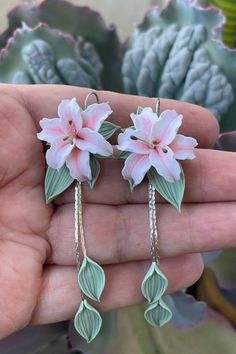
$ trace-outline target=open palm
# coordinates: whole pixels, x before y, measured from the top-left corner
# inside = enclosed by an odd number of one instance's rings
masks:
[[[73,216],[74,200],[73,187],[57,198],[54,204],[46,205],[44,195],[45,157],[43,144],[35,138],[39,128],[38,122],[43,117],[54,117],[59,102],[64,98],[76,97],[82,105],[89,89],[58,86],[14,86],[2,85],[0,89],[0,261],[0,337],[2,338],[30,323],[49,323],[72,318],[80,301],[80,292],[77,286],[73,234]],[[236,213],[235,196],[230,187],[236,183],[236,163],[234,153],[229,153],[198,149],[197,160],[183,163],[187,181],[185,200],[182,213],[178,214],[171,206],[160,201],[159,226],[162,261],[161,265],[169,280],[169,293],[190,285],[199,278],[202,271],[202,261],[198,252],[232,246],[236,244],[235,230],[236,226]],[[139,288],[149,263],[147,188],[145,182],[132,194],[129,190],[128,183],[123,181],[120,173],[123,162],[115,160],[102,160],[102,171],[95,189],[91,191],[88,186],[84,185],[84,220],[88,254],[95,260],[104,265],[107,279],[106,287],[100,306],[101,311],[137,303],[142,300]],[[196,137],[202,148],[209,148],[217,136],[218,126],[211,114],[200,107],[163,99],[162,109],[169,107],[175,109],[184,115],[183,130],[185,134]],[[155,107],[155,100],[146,98],[127,96],[105,92],[99,92],[100,101],[109,101],[114,111],[112,120],[123,126],[130,126],[129,115],[138,105]],[[220,176],[219,171],[226,171],[224,177]]]

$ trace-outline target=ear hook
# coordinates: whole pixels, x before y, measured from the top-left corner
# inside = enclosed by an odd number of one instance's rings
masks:
[[[160,112],[160,98],[157,98],[156,108],[156,112],[159,118]]]
[[[90,93],[89,93],[85,99],[84,105],[85,109],[88,107],[88,101],[91,96],[95,96],[97,102],[95,103],[99,103],[99,99],[98,94],[94,91]]]

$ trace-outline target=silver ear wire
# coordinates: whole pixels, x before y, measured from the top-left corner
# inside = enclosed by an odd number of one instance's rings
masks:
[[[89,99],[91,96],[95,96],[96,99],[96,103],[99,103],[99,99],[98,94],[94,91],[90,93],[86,96],[84,104],[85,110],[88,106],[88,103]]]
[[[156,112],[159,117],[160,114],[160,98],[157,98],[156,108]]]

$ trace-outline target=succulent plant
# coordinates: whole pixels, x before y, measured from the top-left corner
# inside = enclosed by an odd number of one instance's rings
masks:
[[[233,0],[194,0],[198,3],[203,6],[215,6],[221,9],[226,17],[226,22],[223,27],[222,32],[222,38],[224,43],[228,46],[233,48],[236,47],[236,20],[235,22],[236,14],[236,2]]]
[[[214,5],[222,9],[223,12],[227,19],[222,32],[223,41],[232,48],[236,46],[236,19],[235,21],[236,15],[236,2],[231,0],[212,0],[213,4]]]
[[[201,105],[211,110],[222,123],[222,129],[229,129],[236,125],[236,120],[233,119],[236,106],[236,99],[232,106],[236,84],[236,51],[228,49],[220,42],[220,27],[224,23],[218,9],[205,9],[195,6],[191,0],[173,0],[168,2],[168,6],[162,9],[154,8],[150,10],[143,21],[135,30],[128,43],[127,49],[124,57],[122,70],[124,86],[126,92],[140,95],[170,98],[186,101]]]
[[[195,354],[212,353],[216,354],[229,353],[234,353],[236,343],[235,332],[230,324],[224,317],[219,315],[212,310],[208,311],[205,321],[199,327],[187,330],[184,330],[168,325],[161,328],[154,328],[146,325],[143,319],[143,306],[137,306],[126,309],[123,309],[118,312],[118,320],[119,324],[116,333],[111,344],[103,354],[124,354],[128,353],[143,354],[180,354],[187,354],[191,353]]]
[[[84,45],[74,41],[72,38],[41,24],[32,29],[25,25],[21,28],[16,30],[13,37],[8,43],[7,47],[1,52],[0,69],[0,82],[20,83],[53,84],[61,84],[78,85],[97,88],[99,89],[102,86],[100,77],[102,65],[98,58],[97,65],[92,65],[94,64],[84,58]]]
[[[203,300],[206,301],[209,306],[214,308],[221,314],[230,321],[233,326],[236,327],[236,293],[235,289],[236,285],[236,275],[234,266],[236,259],[236,247],[218,252],[208,252],[203,255],[206,267],[203,274],[196,287],[198,297]],[[233,132],[224,133],[220,135],[215,145],[215,149],[227,151],[236,152],[236,131],[231,131]]]
[[[63,0],[46,0],[36,7],[24,2],[9,13],[9,27],[0,37],[0,45],[2,49],[0,57],[0,81],[13,83],[60,83],[92,87],[98,89],[102,88],[117,91],[122,91],[121,76],[121,65],[120,44],[114,27],[107,28],[104,22],[98,13],[86,7],[80,7]]]

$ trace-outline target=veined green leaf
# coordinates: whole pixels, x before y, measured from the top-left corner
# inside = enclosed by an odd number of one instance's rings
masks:
[[[158,267],[156,262],[152,262],[151,266],[146,274],[144,279],[142,283],[141,289],[143,296],[147,299],[149,303],[152,303],[158,301],[164,293],[168,285],[168,280]]]
[[[92,177],[92,179],[88,181],[89,184],[91,189],[93,188],[95,184],[100,173],[100,164],[97,158],[92,154],[90,154],[90,165]]]
[[[104,271],[100,265],[99,265],[87,256],[83,259],[83,260],[78,276],[78,281],[82,292],[90,298],[96,301],[100,301],[100,298],[105,286],[105,275]]]
[[[129,184],[131,192],[133,192],[135,187],[135,185],[133,179],[131,179],[130,181],[129,179]]]
[[[70,176],[69,169],[68,169],[65,164],[59,171],[54,169],[50,167],[47,168],[47,170],[45,178],[45,192],[46,202],[49,203],[56,197],[67,189],[74,181],[74,179]]]
[[[143,109],[143,107],[139,106],[138,105],[136,113],[137,115],[141,114],[141,113]]]
[[[172,312],[162,299],[159,299],[158,301],[151,304],[148,307],[144,314],[145,319],[152,325],[155,326],[160,326],[160,327],[167,323],[172,317]]]
[[[119,153],[119,158],[122,159],[127,159],[131,153],[132,152],[125,151],[121,151],[120,155]]]
[[[84,338],[85,338],[88,343],[92,341],[97,335],[99,332],[101,328],[102,323],[102,319],[98,311],[87,302],[87,300],[82,300],[74,319],[74,324],[75,328],[80,335]]]
[[[108,121],[104,121],[99,130],[99,133],[107,140],[121,127]]]
[[[169,182],[163,177],[158,174],[156,170],[152,167],[148,172],[148,178],[150,182],[161,195],[168,201],[180,212],[181,210],[181,205],[184,193],[185,187],[185,178],[183,170],[181,171],[181,175],[179,180],[174,182]]]

